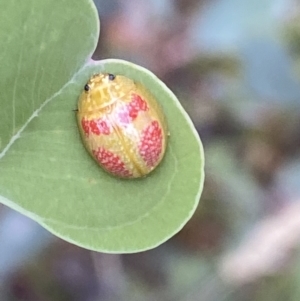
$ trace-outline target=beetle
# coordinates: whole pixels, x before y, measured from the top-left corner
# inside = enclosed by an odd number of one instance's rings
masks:
[[[87,150],[100,166],[109,173],[117,177],[124,178],[137,178],[146,176],[158,166],[162,160],[166,151],[168,135],[168,128],[165,114],[155,98],[145,86],[123,75],[117,75],[110,73],[99,73],[92,76],[85,85],[78,102],[77,118],[79,130],[81,134],[82,140]]]

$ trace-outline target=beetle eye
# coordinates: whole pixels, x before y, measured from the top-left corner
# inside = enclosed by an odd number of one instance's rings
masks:
[[[113,74],[108,74],[108,76],[109,80],[113,81],[115,79],[115,75]]]
[[[89,91],[90,88],[88,84],[87,83],[84,87],[85,92],[86,91]]]

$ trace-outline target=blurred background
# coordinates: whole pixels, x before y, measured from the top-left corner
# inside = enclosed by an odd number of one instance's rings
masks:
[[[93,59],[116,58],[125,59],[149,68],[174,91],[191,117],[203,141],[206,158],[206,181],[200,204],[194,216],[181,232],[166,243],[153,250],[131,255],[110,255],[91,252],[67,243],[53,236],[34,222],[10,209],[0,205],[0,301],[111,301],[115,300],[220,301],[300,300],[300,43],[300,0],[132,0],[95,0],[101,19],[101,38]]]

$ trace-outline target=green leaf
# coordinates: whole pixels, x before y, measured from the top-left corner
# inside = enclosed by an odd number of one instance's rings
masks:
[[[30,217],[61,238],[88,249],[112,253],[124,253],[135,252],[152,248],[165,241],[181,229],[195,211],[202,190],[204,175],[204,162],[202,145],[191,121],[172,92],[148,70],[128,62],[117,60],[84,63],[95,47],[98,35],[96,11],[89,1],[59,1],[53,19],[44,5],[54,1],[30,1],[31,6],[18,8],[18,15],[36,14],[40,19],[26,17],[28,30],[25,37],[21,39],[17,28],[10,45],[2,48],[6,50],[3,61],[9,61],[14,64],[12,76],[6,81],[8,67],[0,69],[1,89],[7,93],[0,97],[5,109],[0,111],[0,129],[2,145],[0,151],[0,201]],[[125,75],[144,84],[154,95],[163,107],[167,117],[171,134],[166,155],[161,165],[148,177],[136,180],[122,180],[112,177],[103,171],[86,152],[79,135],[74,110],[80,93],[88,78],[94,73],[102,71]],[[55,31],[56,40],[41,53],[41,41],[48,41]],[[23,56],[21,49],[31,49],[26,53],[27,61],[16,60],[16,53]],[[0,4],[0,12],[3,6],[10,7],[6,4]],[[5,35],[0,27],[0,37]],[[33,63],[40,56],[39,63]],[[45,30],[40,30],[44,23]]]

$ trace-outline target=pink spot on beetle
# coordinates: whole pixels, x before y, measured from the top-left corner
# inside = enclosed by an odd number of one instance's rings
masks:
[[[131,177],[132,173],[126,168],[125,164],[118,155],[115,154],[101,147],[100,146],[97,150],[93,150],[93,153],[98,162],[110,173],[117,176],[122,177]]]
[[[148,106],[145,100],[143,100],[140,96],[136,94],[132,94],[132,101],[126,105],[121,105],[116,108],[114,114],[116,114],[118,122],[122,124],[123,125],[127,125],[129,124],[138,116],[139,112],[148,110]]]
[[[97,119],[95,120],[91,120],[90,123],[91,132],[95,134],[95,135],[99,135],[103,134],[105,135],[109,135],[111,131],[110,132],[110,128],[107,122],[108,121],[106,121],[102,119]]]
[[[88,135],[89,135],[90,129],[89,125],[89,121],[84,118],[82,118],[81,122],[82,128],[85,134]]]
[[[132,94],[132,100],[129,104],[129,115],[132,119],[133,120],[137,117],[139,112],[142,111],[146,111],[148,110],[148,106],[145,100],[142,99],[141,96],[140,96],[136,94]]]
[[[148,167],[152,167],[156,165],[162,152],[162,143],[163,139],[162,130],[158,122],[159,121],[152,121],[150,125],[145,128],[142,133],[141,140],[139,146],[139,152],[141,156],[146,163]]]
[[[127,105],[125,106],[121,106],[116,112],[118,122],[123,125],[127,125],[131,123],[132,119],[129,115],[129,106]]]

